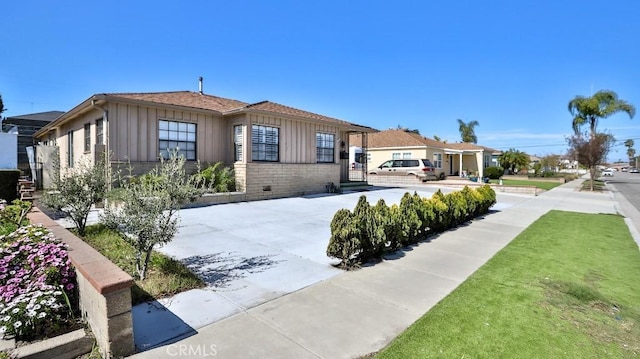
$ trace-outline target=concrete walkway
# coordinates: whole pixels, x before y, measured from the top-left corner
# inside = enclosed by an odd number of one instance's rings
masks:
[[[511,203],[484,217],[425,242],[388,256],[381,262],[357,271],[340,273],[316,284],[242,311],[230,317],[198,329],[197,333],[178,342],[160,347],[135,355],[136,358],[212,357],[221,358],[355,358],[382,348],[453,290],[529,225],[551,209],[595,213],[621,213],[640,220],[640,215],[631,205],[618,203],[615,194],[579,192],[577,188],[583,181],[577,180],[560,186],[539,196],[514,199],[499,194],[499,202]],[[639,233],[634,226],[632,234]]]

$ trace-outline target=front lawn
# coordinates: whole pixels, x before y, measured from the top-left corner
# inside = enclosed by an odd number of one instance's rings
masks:
[[[135,305],[146,301],[169,296],[191,289],[203,287],[205,283],[181,263],[162,254],[154,251],[151,258],[145,281],[136,280],[132,292],[132,304]],[[87,226],[86,234],[83,239],[90,245],[126,272],[136,279],[135,263],[134,259],[135,255],[134,248],[126,242],[114,232],[102,225]]]
[[[503,179],[503,185],[512,186],[534,186],[544,190],[550,190],[562,184],[558,182],[548,182],[528,180],[519,180]],[[499,184],[499,180],[490,180],[490,183],[495,184]]]
[[[637,287],[640,276],[640,252],[621,216],[551,211],[534,223],[450,294],[404,332],[376,357],[383,358],[595,358],[603,357],[636,358],[640,355],[640,292]]]

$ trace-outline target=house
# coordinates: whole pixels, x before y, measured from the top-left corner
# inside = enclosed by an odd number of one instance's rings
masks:
[[[484,173],[484,169],[488,167],[497,166],[497,157],[500,151],[491,148],[470,143],[447,143],[428,138],[416,133],[409,132],[399,129],[391,129],[375,133],[369,133],[364,141],[359,134],[353,134],[350,143],[365,143],[365,148],[361,150],[366,153],[366,161],[368,170],[378,166],[387,160],[408,158],[419,159],[429,159],[435,167],[437,175],[441,177],[448,176],[464,176],[473,174],[482,177]]]
[[[131,162],[135,174],[145,173],[159,164],[160,155],[166,157],[170,149],[179,149],[179,153],[186,158],[189,171],[194,171],[198,162],[205,164],[223,161],[234,168],[237,190],[245,192],[248,200],[291,196],[325,191],[329,182],[337,186],[343,181],[348,181],[348,142],[350,133],[366,133],[376,131],[371,128],[267,101],[251,103],[204,94],[204,92],[178,91],[151,93],[114,93],[93,95],[37,132],[34,137],[45,147],[58,149],[62,170],[73,166],[82,158],[94,162],[107,152],[111,169]]]
[[[15,128],[18,132],[17,143],[17,164],[19,169],[26,173],[30,173],[29,160],[27,153],[27,148],[34,145],[34,141],[33,137],[34,133],[63,114],[65,112],[59,111],[49,111],[47,112],[43,112],[7,117],[2,120],[2,131],[7,132]]]

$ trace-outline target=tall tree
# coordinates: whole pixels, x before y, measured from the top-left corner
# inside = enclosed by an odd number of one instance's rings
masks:
[[[530,162],[529,156],[525,153],[512,148],[507,151],[503,152],[498,158],[500,165],[505,169],[509,170],[509,173],[512,174],[518,169],[524,168],[528,166]]]
[[[471,121],[466,123],[460,119],[456,119],[459,125],[459,130],[461,137],[462,142],[477,143],[477,137],[474,130],[475,126],[479,126],[478,121]]]
[[[581,127],[585,124],[589,126],[591,138],[596,136],[598,120],[605,118],[617,113],[622,112],[627,113],[631,119],[635,114],[635,107],[626,101],[619,99],[617,94],[613,91],[607,90],[601,90],[589,97],[577,96],[568,103],[568,110],[573,116],[573,128],[576,135],[580,135]]]
[[[580,164],[587,166],[590,170],[590,188],[592,192],[594,190],[593,183],[596,176],[596,166],[602,163],[605,159],[612,145],[615,141],[614,137],[610,134],[602,133],[596,133],[587,138],[586,134],[577,134],[568,138],[567,140],[569,145],[569,153],[573,158],[577,159]]]
[[[634,145],[634,141],[631,139],[627,139],[624,143],[624,144],[627,148],[627,153],[630,165],[634,160],[636,151],[635,150],[633,147]]]

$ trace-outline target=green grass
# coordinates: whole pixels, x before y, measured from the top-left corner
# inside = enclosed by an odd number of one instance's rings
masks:
[[[546,182],[530,180],[515,180],[505,179],[503,181],[503,185],[514,186],[534,186],[544,190],[550,190],[562,184],[558,182]],[[490,180],[490,183],[494,184],[498,184],[500,180]]]
[[[605,184],[604,181],[598,180],[594,180],[593,183],[594,191],[601,191],[605,188]],[[590,191],[591,189],[590,184],[590,180],[587,180],[583,181],[581,190],[584,191]]]
[[[404,332],[379,354],[377,358],[638,358],[640,354],[640,253],[621,216],[551,211],[534,223],[450,294]]]
[[[144,281],[136,280],[132,292],[132,305],[138,304],[150,300],[170,296],[186,290],[203,287],[205,283],[194,274],[181,263],[162,254],[154,251],[152,255],[146,277]],[[137,278],[135,267],[135,249],[115,233],[102,225],[88,226],[84,240],[94,248],[133,277]]]

